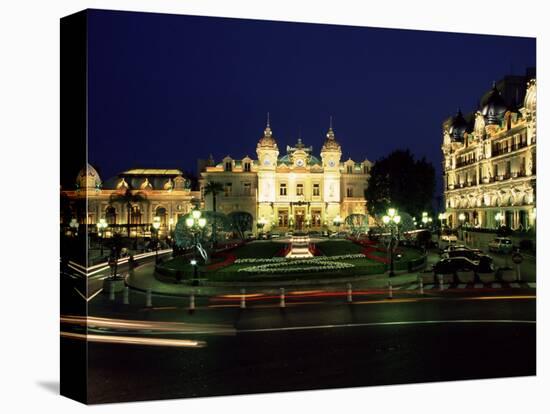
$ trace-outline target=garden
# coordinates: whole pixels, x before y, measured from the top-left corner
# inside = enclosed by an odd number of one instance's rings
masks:
[[[389,268],[389,260],[387,252],[384,247],[371,241],[347,240],[324,240],[309,246],[314,257],[289,259],[285,257],[289,250],[289,244],[273,241],[257,241],[239,244],[215,253],[208,263],[199,266],[198,271],[200,279],[217,282],[246,281],[254,282],[258,281],[333,278],[368,275],[384,273]],[[157,266],[157,273],[173,280],[179,275],[182,279],[191,279],[194,270],[190,263],[189,257],[177,256]],[[412,248],[399,247],[396,253],[398,258],[395,262],[395,270],[411,270],[411,266],[421,266],[424,262],[424,257],[420,251]]]

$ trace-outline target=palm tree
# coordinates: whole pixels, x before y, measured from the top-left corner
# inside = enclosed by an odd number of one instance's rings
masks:
[[[130,237],[131,220],[131,216],[132,204],[140,202],[147,200],[145,196],[139,193],[134,193],[128,188],[122,193],[116,193],[111,195],[110,200],[111,203],[120,203],[126,206],[127,210],[127,221],[126,225],[127,229],[127,236]]]
[[[213,212],[216,213],[216,200],[219,193],[223,192],[224,188],[222,183],[216,182],[208,182],[204,188],[204,192],[205,196],[211,194],[213,203],[212,204]],[[216,221],[214,217],[212,224],[212,240],[215,247],[217,241],[216,232]]]

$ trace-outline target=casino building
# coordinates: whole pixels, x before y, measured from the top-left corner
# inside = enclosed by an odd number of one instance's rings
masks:
[[[108,236],[114,232],[127,233],[127,223],[130,223],[131,237],[148,235],[155,216],[160,222],[159,235],[164,236],[174,229],[178,218],[192,210],[194,206],[200,204],[200,192],[191,190],[190,180],[178,169],[130,169],[103,181],[94,167],[89,164],[79,172],[75,182],[75,188],[61,190],[61,223],[67,231],[71,219],[76,219],[79,223],[90,227],[90,232],[94,232],[96,224],[103,218],[108,224]]]
[[[502,225],[521,230],[527,230],[535,226],[536,204],[536,80],[534,74],[528,72],[526,76],[509,76],[495,84],[482,98],[478,110],[464,116],[460,109],[455,116],[446,120],[443,124],[443,146],[444,194],[447,224],[452,228],[462,225],[483,228],[495,228]]]
[[[227,156],[217,163],[210,157],[201,170],[200,186],[206,210],[213,210],[213,196],[204,193],[204,187],[211,182],[223,184],[223,192],[216,196],[216,210],[226,214],[236,211],[243,211],[251,214],[254,221],[253,229],[259,223],[263,231],[312,230],[310,231],[334,230],[341,224],[345,226],[347,217],[355,213],[362,220],[368,220],[364,193],[372,163],[368,160],[357,162],[350,159],[342,161],[342,150],[331,125],[328,131],[320,152],[320,158],[313,154],[313,146],[306,146],[299,137],[295,145],[286,147],[286,154],[281,154],[268,120],[266,127],[256,146],[256,160],[248,156],[238,159]]]

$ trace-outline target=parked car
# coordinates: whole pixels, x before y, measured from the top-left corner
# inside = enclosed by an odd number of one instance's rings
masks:
[[[464,245],[460,245],[456,244],[458,245],[450,245],[440,251],[441,258],[445,258],[450,256],[449,254],[450,252],[459,251],[470,251],[476,253],[480,255],[484,253],[481,250],[477,249],[473,249],[468,247]]]
[[[472,260],[466,257],[451,257],[439,260],[433,267],[434,276],[438,274],[455,274],[459,270],[472,270],[477,273],[489,273],[495,270],[491,259],[489,256],[483,255],[477,260]]]
[[[270,239],[280,238],[280,234],[278,233],[271,233],[269,236]]]
[[[490,242],[488,244],[489,251],[497,252],[502,253],[508,253],[512,251],[513,247],[513,246],[512,242],[510,238],[502,237],[498,237],[496,238]]]
[[[446,252],[442,258],[465,257],[473,261],[478,261],[482,259],[483,256],[488,262],[492,263],[493,259],[489,256],[484,254],[479,250],[469,249],[456,249]]]
[[[346,238],[348,234],[345,232],[337,232],[330,234],[329,238]]]

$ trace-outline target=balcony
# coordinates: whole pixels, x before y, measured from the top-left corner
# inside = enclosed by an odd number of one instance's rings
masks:
[[[495,147],[493,147],[491,151],[492,157],[496,157],[505,154],[511,153],[521,149],[527,147],[527,143],[525,142],[519,142],[521,143],[514,144],[508,147],[501,148]]]
[[[471,158],[473,159],[458,161],[456,163],[455,168],[460,168],[464,166],[472,165],[472,164],[476,163],[477,160],[475,158]]]

